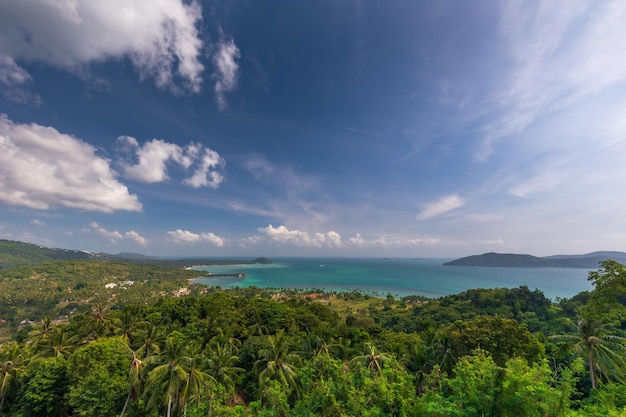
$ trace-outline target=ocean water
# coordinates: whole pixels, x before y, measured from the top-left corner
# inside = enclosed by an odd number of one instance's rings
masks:
[[[333,291],[346,291],[357,290],[374,295],[385,296],[390,293],[396,297],[411,295],[419,295],[435,297],[457,293],[476,288],[511,288],[527,285],[531,290],[539,289],[550,299],[569,298],[582,291],[594,289],[587,279],[589,270],[568,268],[510,268],[443,266],[449,259],[369,259],[347,258],[286,258],[274,260],[274,264],[260,265],[198,266],[193,269],[215,274],[246,273],[246,277],[216,277],[198,278],[197,282],[226,288],[255,286],[265,288],[271,287],[277,288],[318,289]]]

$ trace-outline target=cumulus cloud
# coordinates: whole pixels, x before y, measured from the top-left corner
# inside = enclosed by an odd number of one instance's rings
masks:
[[[343,246],[339,233],[332,231],[324,233],[316,233],[311,235],[307,232],[296,230],[290,230],[283,225],[276,227],[270,224],[267,227],[258,229],[263,235],[271,241],[282,244],[289,244],[304,247],[323,247],[338,248]]]
[[[237,85],[237,80],[239,67],[236,60],[240,58],[240,52],[233,39],[224,35],[220,29],[220,39],[217,45],[217,50],[213,57],[213,61],[215,68],[213,75],[215,82],[215,91],[217,104],[219,109],[223,110],[227,108],[227,104],[224,94],[235,89]]]
[[[92,221],[90,224],[91,229],[95,231],[100,235],[108,239],[112,243],[116,243],[121,240],[129,240],[133,241],[138,244],[143,246],[147,245],[148,241],[138,233],[133,230],[123,233],[116,231],[110,231],[106,229],[100,225],[96,222]]]
[[[124,234],[124,238],[135,241],[137,243],[143,246],[145,246],[148,242],[145,238],[135,231],[131,230],[132,231],[126,232]]]
[[[213,188],[217,188],[225,178],[217,169],[225,165],[224,161],[217,152],[194,143],[188,145],[184,148],[176,144],[166,142],[159,139],[154,139],[141,146],[135,138],[127,136],[120,136],[117,141],[120,151],[131,157],[121,162],[124,177],[142,182],[151,183],[163,182],[168,180],[167,165],[172,162],[186,170],[194,169],[193,175],[183,180],[184,184],[197,188],[205,186]],[[130,162],[132,158],[136,159],[136,163]]]
[[[46,226],[46,223],[37,219],[32,219],[30,222],[30,224],[37,226],[42,227]]]
[[[243,239],[240,243],[243,247],[253,246],[269,242],[284,246],[289,246],[305,248],[348,249],[354,248],[361,249],[369,248],[392,249],[412,248],[450,244],[450,242],[437,237],[431,237],[399,236],[395,235],[364,238],[358,233],[349,238],[344,240],[339,233],[335,231],[311,233],[295,229],[290,229],[283,225],[276,227],[270,224],[266,227],[257,229],[261,234]]]
[[[124,175],[128,178],[148,183],[162,182],[168,179],[166,171],[166,163],[171,160],[184,166],[187,161],[183,156],[183,150],[180,146],[157,139],[147,142],[141,147],[135,138],[127,136],[121,136],[117,140],[125,145],[125,148],[130,149],[134,148],[138,162],[134,165],[124,165]]]
[[[386,246],[387,242],[385,238],[383,237],[372,240],[366,240],[358,233],[348,239],[348,242],[353,246],[361,248],[366,247],[382,246]]]
[[[442,198],[434,202],[425,205],[421,212],[416,216],[417,220],[424,220],[442,215],[463,206],[465,203],[463,199],[457,195],[450,195]]]
[[[189,244],[203,242],[207,242],[219,247],[223,247],[225,242],[224,239],[210,232],[201,233],[199,234],[186,230],[177,229],[177,230],[167,232],[167,236],[176,243]]]
[[[178,91],[181,87],[192,92],[200,92],[204,67],[198,58],[204,46],[198,28],[203,15],[198,1],[186,2],[179,0],[109,0],[105,2],[86,0],[29,1],[15,0],[5,0],[0,3],[0,49],[16,60],[38,61],[74,71],[80,71],[88,64],[114,58],[128,57],[143,78],[153,78],[158,87]]]
[[[0,119],[0,200],[11,205],[28,207],[38,209],[48,209],[60,206],[109,213],[118,210],[141,211],[142,207],[136,195],[130,194],[126,186],[119,182],[110,166],[109,161],[98,156],[94,147],[72,136],[61,133],[54,128],[33,124],[20,124],[12,122],[5,114]]]
[[[191,232],[186,230],[176,229],[178,230],[166,232],[168,236],[174,241],[178,243],[195,243],[200,241],[200,235]]]
[[[204,186],[212,188],[217,188],[224,179],[224,176],[215,170],[215,168],[220,167],[224,165],[224,161],[217,152],[209,149],[204,149],[204,155],[200,158],[201,160],[198,165],[193,176],[186,179],[182,182],[195,188],[203,187]]]
[[[325,243],[328,247],[332,247],[337,248],[344,246],[343,245],[340,234],[334,231],[330,231],[325,234],[321,233],[315,233],[315,239],[320,242]]]

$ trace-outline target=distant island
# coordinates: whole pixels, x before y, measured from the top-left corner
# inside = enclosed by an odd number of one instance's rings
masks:
[[[581,255],[556,255],[544,257],[538,257],[526,254],[504,254],[491,252],[480,255],[474,255],[457,259],[443,264],[446,266],[468,266],[491,267],[508,267],[539,268],[544,267],[575,268],[594,269],[598,268],[600,262],[606,260],[614,260],[621,263],[626,263],[626,253],[615,251],[599,251]]]

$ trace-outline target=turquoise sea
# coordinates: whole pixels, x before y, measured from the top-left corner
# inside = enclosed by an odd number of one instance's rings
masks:
[[[277,263],[265,265],[196,266],[196,270],[210,272],[214,274],[245,273],[246,277],[215,277],[199,278],[196,282],[225,288],[254,286],[261,287],[311,289],[320,289],[332,291],[346,291],[357,290],[374,295],[384,296],[389,293],[397,297],[409,295],[420,295],[435,297],[457,293],[470,289],[503,287],[510,288],[526,285],[532,290],[539,289],[549,298],[569,298],[582,291],[593,289],[587,278],[589,270],[565,268],[509,268],[442,266],[450,259],[371,259],[349,258],[287,258],[273,260]]]

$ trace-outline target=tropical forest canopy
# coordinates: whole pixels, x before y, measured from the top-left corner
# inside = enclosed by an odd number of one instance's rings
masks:
[[[436,299],[420,297],[376,298],[361,294],[250,288],[226,290],[188,282],[198,272],[160,266],[93,260],[66,260],[5,269],[0,272],[0,364],[0,414],[10,416],[278,416],[617,416],[626,413],[625,374],[626,268],[615,261],[605,261],[589,275],[595,290],[552,302],[537,290],[526,288],[477,289]]]

